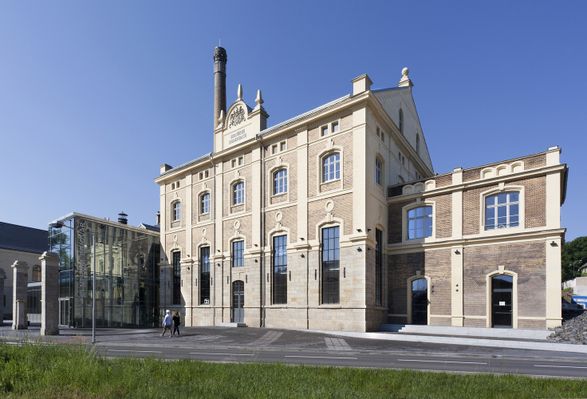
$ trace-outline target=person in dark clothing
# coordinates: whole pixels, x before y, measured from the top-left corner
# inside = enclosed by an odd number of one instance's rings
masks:
[[[180,335],[179,326],[181,325],[180,316],[178,311],[175,311],[173,317],[173,330],[172,335],[175,335],[177,332],[177,335]]]

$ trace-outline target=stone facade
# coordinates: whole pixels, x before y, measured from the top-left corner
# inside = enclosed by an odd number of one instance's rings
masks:
[[[557,252],[543,246],[553,240],[559,243],[563,233],[557,220],[560,204],[561,182],[565,167],[558,162],[558,149],[524,159],[435,176],[414,103],[411,82],[405,74],[400,87],[373,91],[367,74],[353,80],[353,93],[269,128],[260,90],[252,108],[245,103],[240,85],[235,103],[220,111],[214,134],[213,152],[176,168],[164,164],[156,181],[160,188],[161,230],[161,308],[179,309],[185,316],[186,325],[215,325],[243,320],[249,326],[361,331],[376,330],[385,322],[411,322],[410,282],[420,275],[429,282],[427,323],[443,325],[487,325],[484,279],[492,272],[517,272],[516,326],[542,327],[559,322],[547,294],[555,283],[556,259],[549,273],[545,265]],[[488,232],[482,230],[483,195],[502,190],[505,183],[524,193],[524,221],[519,229]],[[419,240],[407,240],[406,212],[421,203],[433,207],[432,236]],[[339,227],[338,248],[333,287],[326,282],[324,228]],[[510,240],[544,248],[523,259],[525,264],[514,265],[504,259],[523,247],[506,244]],[[274,275],[274,237],[286,235],[283,276]],[[288,291],[285,300],[274,301],[275,278],[283,278]],[[243,266],[234,266],[233,242],[244,241]],[[276,190],[276,171],[287,170],[286,190]],[[244,201],[235,204],[237,182],[244,183]],[[209,276],[200,256],[201,248],[209,248]],[[202,193],[210,194],[210,212],[202,212]],[[521,304],[521,300],[540,305],[544,312],[530,311],[531,304]],[[173,290],[181,290],[181,303],[173,303]],[[336,290],[337,300],[325,299],[327,290]],[[210,296],[203,304],[201,294],[209,286]],[[174,210],[175,202],[181,204],[180,216]],[[554,183],[546,177],[550,175],[557,176]],[[527,296],[537,289],[535,299]],[[379,232],[383,242],[376,243]]]

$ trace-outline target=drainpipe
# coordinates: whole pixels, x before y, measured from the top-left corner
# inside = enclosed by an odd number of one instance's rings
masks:
[[[266,244],[265,241],[265,211],[266,205],[264,192],[266,168],[264,157],[264,148],[261,136],[257,134],[256,138],[259,143],[260,151],[261,172],[260,183],[260,190],[259,194],[261,199],[260,226],[260,235],[259,239],[260,251],[259,259],[260,265],[260,284],[261,288],[260,315],[260,327],[265,327],[266,311],[266,287],[265,272],[266,274],[265,266],[264,249]]]

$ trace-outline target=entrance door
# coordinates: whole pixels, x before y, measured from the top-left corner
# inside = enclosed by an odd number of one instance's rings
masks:
[[[427,317],[428,305],[427,280],[424,278],[419,278],[412,281],[411,286],[412,298],[411,296],[412,304],[412,324],[427,325]]]
[[[239,323],[244,323],[244,282],[240,280],[232,282],[232,322]]]
[[[492,285],[492,327],[505,328],[512,328],[512,276],[506,275],[498,275],[493,277],[491,281]]]
[[[71,322],[70,303],[70,299],[68,298],[60,298],[59,301],[59,325],[71,327],[72,326]]]

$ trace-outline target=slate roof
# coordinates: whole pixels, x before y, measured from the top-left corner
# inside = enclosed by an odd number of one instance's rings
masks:
[[[144,223],[142,223],[138,226],[141,228],[143,228],[152,231],[156,232],[160,232],[160,226],[158,225],[152,225]]]
[[[48,231],[29,227],[0,222],[0,249],[6,249],[40,254],[48,250]]]

